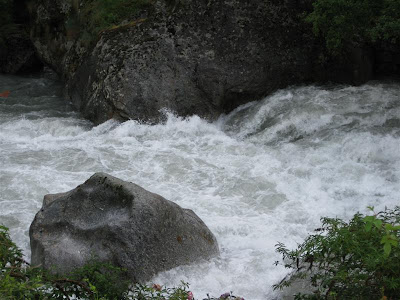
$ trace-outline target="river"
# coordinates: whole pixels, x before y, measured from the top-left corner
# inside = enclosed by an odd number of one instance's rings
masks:
[[[391,82],[373,82],[359,87],[339,86],[302,86],[283,89],[260,101],[247,104],[211,123],[196,116],[184,119],[165,111],[168,120],[164,124],[152,126],[132,121],[123,122],[109,121],[97,126],[81,118],[63,98],[62,86],[50,72],[30,77],[0,76],[0,91],[11,90],[10,97],[0,99],[0,222],[10,228],[11,236],[29,259],[29,226],[40,207],[44,194],[68,191],[86,180],[95,172],[101,171],[138,184],[145,188],[194,211],[216,235],[222,255],[212,261],[178,268],[157,275],[151,282],[172,286],[179,284],[181,280],[188,282],[196,298],[232,291],[248,300],[276,299],[280,296],[270,288],[286,274],[285,268],[273,265],[280,258],[275,251],[276,242],[282,242],[293,248],[320,225],[319,217],[326,216],[348,219],[358,211],[366,213],[368,204],[379,209],[400,205],[400,84]]]

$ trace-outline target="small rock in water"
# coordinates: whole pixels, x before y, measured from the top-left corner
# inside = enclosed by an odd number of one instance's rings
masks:
[[[83,265],[93,258],[103,262],[107,262],[126,269],[131,279],[137,282],[145,282],[158,272],[218,255],[219,251],[217,241],[209,229],[195,213],[144,189],[135,184],[121,180],[105,173],[96,173],[84,183],[69,192],[45,196],[42,209],[37,213],[30,227],[30,239],[32,254],[32,265],[40,265],[45,268],[61,273],[65,273]]]

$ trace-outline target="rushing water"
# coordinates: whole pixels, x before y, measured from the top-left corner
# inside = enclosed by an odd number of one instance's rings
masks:
[[[261,101],[244,105],[213,123],[209,123],[196,116],[184,120],[169,113],[166,124],[151,126],[131,121],[120,124],[113,120],[95,127],[78,116],[62,98],[61,87],[48,73],[39,77],[25,78],[0,75],[0,91],[11,90],[9,98],[0,98],[0,222],[9,227],[13,238],[29,258],[29,226],[35,214],[41,206],[43,195],[70,190],[87,179],[95,172],[102,171],[138,184],[145,188],[196,212],[217,236],[222,256],[209,262],[177,268],[157,275],[152,282],[176,286],[182,280],[189,282],[196,298],[207,294],[216,295],[229,291],[251,300],[280,298],[270,287],[284,276],[285,269],[273,265],[280,257],[273,251],[278,240],[293,248],[317,226],[321,216],[337,216],[348,219],[357,211],[366,212],[366,206],[373,205],[379,209],[398,205],[400,197],[400,85],[393,83],[373,83],[358,87],[333,86],[329,87],[305,86],[281,90]]]

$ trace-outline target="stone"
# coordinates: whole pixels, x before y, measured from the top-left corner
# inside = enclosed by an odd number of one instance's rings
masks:
[[[311,25],[305,22],[303,16],[312,10],[312,0],[281,1],[247,0],[161,0],[151,1],[153,7],[130,17],[124,24],[102,31],[93,46],[85,46],[83,39],[85,28],[80,28],[82,34],[68,35],[65,27],[74,16],[80,16],[81,8],[73,6],[70,0],[39,0],[32,4],[31,12],[33,23],[31,35],[37,52],[43,60],[55,70],[66,83],[66,95],[84,117],[98,124],[112,118],[122,120],[132,119],[149,123],[157,123],[165,120],[165,108],[182,117],[194,115],[213,121],[222,113],[228,113],[240,105],[263,98],[276,90],[290,85],[332,81],[342,83],[363,84],[374,76],[373,50],[350,47],[349,54],[342,60],[337,58],[321,59],[327,55],[323,40],[314,36]]]
[[[49,65],[58,72],[66,83],[66,94],[83,116],[97,124],[112,118],[124,120],[131,119],[153,123],[165,120],[164,109],[168,109],[180,116],[190,116],[195,114],[210,120],[216,119],[221,113],[227,113],[242,104],[262,98],[269,93],[292,84],[312,81],[316,42],[311,30],[301,19],[302,13],[311,7],[311,0],[288,1],[198,0],[169,1],[157,0],[151,9],[131,18],[126,26],[118,26],[102,32],[93,48],[85,47],[79,36],[75,38],[67,35],[65,25],[71,16],[80,14],[79,8],[75,12],[70,0],[37,0],[32,8],[33,25],[31,35],[38,54]],[[47,30],[50,22],[53,30]]]
[[[129,278],[135,282],[145,282],[157,273],[180,265],[189,264],[202,260],[211,258],[219,254],[219,248],[215,237],[200,218],[191,210],[182,208],[176,204],[148,191],[133,183],[124,181],[104,173],[96,173],[85,182],[69,192],[45,196],[41,210],[37,213],[29,231],[32,254],[32,265],[43,267],[58,273],[66,273],[83,265],[93,258],[101,262],[107,262],[126,269]]]

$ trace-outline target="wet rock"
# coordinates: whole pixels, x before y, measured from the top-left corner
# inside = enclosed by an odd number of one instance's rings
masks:
[[[198,216],[192,210],[184,209],[154,193],[149,192],[135,184],[127,182],[103,173],[96,173],[84,183],[71,191],[59,194],[45,196],[42,209],[38,212],[30,228],[30,234],[33,265],[41,265],[45,268],[54,270],[63,273],[83,265],[93,257],[103,262],[109,262],[117,266],[126,268],[131,279],[140,282],[146,281],[158,272],[218,255],[219,251],[217,242],[214,236]]]
[[[301,84],[323,80],[359,84],[369,80],[372,75],[372,62],[367,50],[353,49],[347,59],[341,62],[334,59],[325,64],[320,58],[324,51],[323,43],[313,35],[310,24],[305,23],[302,16],[311,9],[312,0],[287,1],[237,0],[216,1],[212,0],[155,0],[151,9],[134,16],[123,25],[103,31],[92,49],[85,45],[81,33],[69,34],[65,24],[70,24],[72,19],[80,15],[80,8],[74,8],[69,0],[39,0],[32,9],[34,23],[32,34],[35,46],[42,59],[54,68],[66,82],[68,95],[71,101],[85,117],[99,124],[111,118],[140,120],[155,123],[164,120],[163,108],[167,108],[181,116],[189,116],[195,114],[208,119],[214,119],[222,113],[229,112],[241,104],[259,99],[277,89],[294,84]]]
[[[301,21],[301,14],[310,7],[311,1],[268,1],[254,0],[250,1],[234,0],[217,1],[211,0],[155,1],[152,9],[132,18],[126,25],[103,31],[93,49],[85,48],[81,38],[68,35],[65,25],[71,16],[81,14],[66,0],[39,0],[32,9],[34,22],[32,37],[37,50],[43,60],[53,67],[67,83],[67,95],[85,117],[97,123],[113,118],[142,120],[155,123],[163,119],[162,109],[166,108],[182,116],[198,115],[213,120],[222,113],[227,112],[244,103],[258,99],[275,90],[288,85],[311,80],[315,42],[310,28]],[[49,22],[53,26],[48,29]]]

